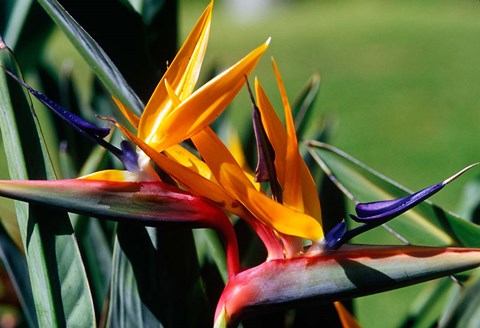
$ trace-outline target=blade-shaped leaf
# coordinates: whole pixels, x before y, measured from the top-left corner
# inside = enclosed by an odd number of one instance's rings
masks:
[[[19,248],[23,250],[23,244],[21,238],[16,216],[15,207],[15,202],[10,199],[2,198],[0,200],[0,220],[5,229],[10,237],[12,238]]]
[[[425,288],[419,291],[418,295],[412,302],[408,315],[404,319],[401,327],[434,327],[439,320],[441,314],[445,313],[444,307],[447,300],[450,299],[454,290],[461,287],[454,284],[450,278],[445,278],[437,282],[433,282],[425,285]],[[390,305],[394,306],[396,300],[393,300]]]
[[[143,302],[141,293],[150,291],[157,290],[156,285],[160,282],[151,278],[156,273],[146,269],[154,263],[151,259],[155,257],[155,250],[153,245],[145,242],[150,240],[144,227],[135,227],[135,230],[143,230],[143,237],[136,231],[130,236],[137,241],[136,245],[131,244],[131,249],[137,249],[139,252],[137,257],[145,267],[138,266],[139,272],[143,272],[143,280],[135,278],[135,273],[131,263],[121,246],[117,237],[115,241],[113,256],[112,279],[111,286],[109,312],[107,319],[107,327],[161,327],[162,325],[159,318],[156,314],[154,309],[149,308],[149,306]],[[149,289],[141,289],[139,285],[139,284],[150,284]],[[161,299],[162,295],[156,295]]]
[[[13,49],[15,46],[19,38],[24,24],[33,1],[31,0],[16,0],[13,8],[7,25],[5,29],[5,39]]]
[[[207,260],[214,262],[219,272],[224,283],[226,283],[227,279],[227,264],[225,258],[225,252],[221,242],[215,232],[211,230],[207,229],[194,229],[193,232],[197,253],[198,259],[201,266]]]
[[[327,302],[342,299],[367,295],[410,285],[467,270],[480,265],[480,249],[419,247],[403,246],[348,246],[340,250],[306,258],[281,259],[268,261],[256,267],[244,271],[229,280],[220,300],[216,317],[220,316],[222,309],[226,309],[231,321],[235,322],[245,313],[263,310],[267,307],[283,306],[311,302]]]
[[[115,245],[114,258],[114,266],[112,282],[111,305],[107,327],[158,327],[163,325],[169,327],[195,327],[202,323],[211,321],[213,312],[206,303],[204,292],[199,280],[199,270],[195,258],[195,252],[191,232],[187,230],[183,230],[164,228],[146,230],[145,227],[128,225],[121,223],[118,228],[118,238]]]
[[[478,270],[464,286],[462,293],[453,306],[448,316],[442,323],[442,327],[476,327],[480,321],[480,310],[478,306],[480,299],[480,276]]]
[[[92,293],[95,308],[98,318],[105,307],[105,301],[108,295],[110,280],[112,269],[112,253],[111,236],[106,236],[98,219],[71,214],[72,220],[75,224],[75,232],[81,253],[82,253]]]
[[[293,107],[293,112],[297,134],[301,137],[305,132],[305,130],[312,114],[316,98],[317,98],[320,88],[320,74],[314,74],[306,84],[299,94],[295,100]]]
[[[479,217],[480,209],[480,180],[477,176],[476,178],[468,182],[465,186],[461,197],[459,206],[457,210],[460,215],[474,223],[479,224],[480,216]]]
[[[35,327],[37,324],[37,317],[29,277],[27,263],[24,256],[2,227],[0,227],[0,258],[4,267],[7,271],[14,286],[25,316],[25,319],[30,327]]]
[[[96,325],[91,297],[85,272],[67,213],[16,202],[16,214],[26,255],[39,326],[46,327],[69,326],[81,321],[90,326]],[[7,158],[10,177],[14,179],[39,179],[54,178],[53,170],[41,131],[29,105],[25,100],[25,95],[15,88],[9,89],[3,69],[0,73],[0,128]],[[7,47],[0,38],[0,59],[1,65],[18,74],[16,66]]]
[[[356,159],[329,145],[311,140],[308,144],[311,154],[329,177],[335,180],[342,191],[351,199],[363,202],[394,199],[410,195],[409,191],[378,173]],[[480,227],[458,217],[452,213],[446,211],[428,201],[423,202],[387,224],[391,228],[405,238],[411,243],[421,245],[434,245],[438,246],[451,245],[461,245],[469,247],[475,247],[480,246]]]
[[[134,111],[138,114],[142,113],[143,106],[142,102],[129,86],[120,72],[106,54],[95,41],[70,15],[56,0],[39,0],[39,2],[45,10],[69,39],[92,69],[98,77],[104,84],[111,94],[118,99],[130,109]]]

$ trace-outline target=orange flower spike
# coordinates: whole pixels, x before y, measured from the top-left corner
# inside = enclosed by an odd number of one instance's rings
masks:
[[[189,96],[192,92],[196,84],[207,46],[211,22],[213,4],[213,0],[202,14],[173,61],[158,84],[143,112],[138,129],[138,136],[143,140],[148,142],[155,137],[155,133],[164,118],[174,107],[165,87],[165,80],[168,80],[178,97],[182,100]]]
[[[300,206],[304,212],[316,218],[321,224],[321,215],[320,204],[315,183],[307,166],[299,153],[298,145],[293,118],[286,91],[276,63],[272,58],[272,63],[281,95],[285,113],[287,140],[287,146],[285,162],[285,169],[286,175],[284,189],[284,201],[291,206]]]
[[[297,211],[304,212],[303,193],[301,186],[299,167],[300,167],[300,158],[297,139],[290,106],[284,85],[277,67],[276,63],[272,58],[272,63],[280,92],[285,114],[287,138],[287,144],[285,162],[285,183],[283,191],[283,197],[284,203],[296,209]]]
[[[269,41],[267,41],[234,65],[204,85],[164,117],[162,117],[157,129],[151,134],[151,138],[146,139],[147,143],[158,151],[164,150],[171,146],[191,137],[213,122],[228,105],[238,93],[245,82],[245,77],[251,73],[262,54],[266,51]],[[182,121],[182,125],[177,123]]]
[[[323,236],[323,231],[321,225],[313,218],[307,215],[293,210],[276,202],[262,193],[257,191],[253,185],[245,175],[242,169],[235,160],[229,151],[213,132],[211,129],[207,128],[192,137],[192,140],[219,183],[232,197],[236,199],[259,220],[279,232],[315,241],[319,241]]]

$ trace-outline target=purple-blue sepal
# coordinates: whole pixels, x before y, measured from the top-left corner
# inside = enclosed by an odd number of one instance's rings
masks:
[[[355,208],[357,216],[351,214],[350,217],[357,222],[370,222],[376,220],[380,220],[385,222],[398,216],[417,205],[426,199],[430,197],[442,189],[446,185],[442,182],[423,189],[415,193],[398,199],[357,204]]]

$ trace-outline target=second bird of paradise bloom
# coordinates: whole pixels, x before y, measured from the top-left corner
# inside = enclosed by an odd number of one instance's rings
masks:
[[[160,81],[140,117],[115,101],[136,132],[130,130],[108,117],[137,148],[124,140],[120,149],[103,140],[110,129],[99,128],[72,114],[20,81],[30,92],[84,135],[103,146],[124,163],[126,170],[105,170],[73,180],[55,181],[1,181],[0,194],[9,197],[58,206],[70,210],[117,220],[136,220],[148,225],[157,225],[164,221],[182,221],[196,227],[209,227],[220,232],[227,246],[228,281],[217,307],[214,323],[219,326],[235,323],[245,309],[267,304],[288,303],[300,299],[312,299],[320,295],[329,301],[356,294],[364,294],[461,270],[478,265],[480,261],[479,251],[466,249],[405,248],[398,247],[357,249],[343,252],[333,252],[357,234],[384,223],[417,204],[446,185],[451,179],[399,200],[357,205],[357,220],[365,225],[348,232],[344,221],[325,235],[322,225],[320,203],[314,181],[300,153],[289,101],[277,65],[273,65],[284,109],[285,127],[281,122],[259,81],[255,79],[255,101],[253,96],[253,120],[259,159],[256,172],[252,173],[241,159],[240,153],[230,151],[209,126],[221,114],[241,89],[268,45],[269,40],[195,91],[208,40],[213,2],[204,12]],[[385,259],[393,259],[395,264],[410,263],[414,254],[430,257],[403,277],[400,273],[395,281],[366,284],[361,291],[342,274],[341,259],[367,260],[368,265],[385,265]],[[235,234],[228,216],[239,216],[248,222],[264,243],[269,255],[263,264],[247,270],[240,268]],[[340,304],[335,303],[343,323],[354,327],[355,322]],[[175,180],[173,186],[161,181],[158,168]],[[188,139],[193,142],[194,149],[181,144]],[[462,254],[463,263],[456,265],[458,252]],[[269,188],[263,188],[261,182],[268,182]],[[333,284],[337,284],[334,290],[327,289]],[[412,272],[418,273],[413,280]]]

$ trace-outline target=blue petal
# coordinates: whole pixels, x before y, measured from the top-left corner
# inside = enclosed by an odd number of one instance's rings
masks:
[[[329,250],[335,250],[337,249],[344,243],[346,234],[347,232],[347,228],[345,220],[343,220],[335,226],[325,235],[326,245],[326,249]]]
[[[109,151],[122,162],[127,170],[135,173],[139,172],[138,157],[134,147],[127,141],[121,141],[121,149],[119,149],[103,139],[105,137],[110,133],[110,129],[98,127],[86,121],[80,117],[70,112],[66,109],[44,95],[40,92],[35,90],[8,70],[4,69],[6,73],[29,91],[34,96],[47,107],[53,111],[57,115],[68,123],[81,134],[100,145]]]
[[[349,215],[352,219],[358,222],[365,222],[380,221],[381,224],[391,219],[396,217],[419,204],[421,202],[430,197],[442,189],[446,185],[460,176],[466,171],[479,164],[478,162],[463,169],[449,178],[441,182],[421,190],[408,196],[403,197],[398,199],[381,201],[366,203],[358,203],[355,208],[357,215]]]
[[[365,203],[360,203],[356,205],[355,209],[358,216],[350,215],[351,218],[358,222],[368,222],[372,220],[388,220],[397,216],[405,212],[436,193],[446,185],[442,183],[439,183],[421,190],[411,195],[398,199]]]
[[[71,125],[76,129],[84,132],[90,136],[96,136],[102,138],[106,137],[110,132],[110,128],[104,128],[98,127],[86,121],[80,117],[70,112],[63,107],[53,101],[39,91],[35,90],[23,81],[13,74],[7,70],[4,71],[20,84],[24,87],[34,96],[47,107],[53,111],[57,115]]]
[[[131,172],[139,172],[140,169],[138,163],[138,153],[137,153],[135,148],[129,141],[125,140],[123,140],[120,145],[121,147],[122,152],[121,159],[126,169]]]

